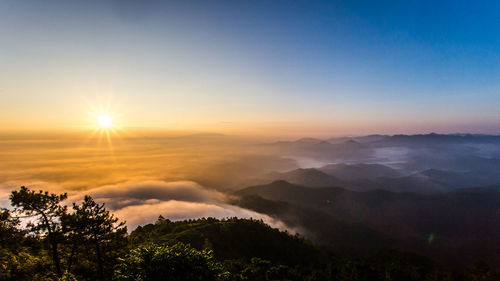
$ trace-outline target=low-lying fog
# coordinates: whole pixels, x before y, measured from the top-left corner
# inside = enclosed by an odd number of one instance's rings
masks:
[[[272,142],[240,137],[207,134],[199,135],[160,137],[83,138],[59,135],[49,136],[0,137],[0,205],[7,208],[9,192],[23,185],[59,192],[68,192],[73,201],[88,193],[105,203],[132,227],[153,221],[158,215],[173,219],[239,216],[261,218],[277,226],[285,227],[269,217],[231,204],[234,192],[249,186],[270,183],[277,180],[285,180],[291,183],[311,187],[339,186],[349,190],[362,191],[385,189],[395,192],[434,193],[446,192],[457,188],[476,187],[500,184],[500,138],[492,136],[460,135],[374,136],[346,138],[318,139],[306,138],[297,140]]]

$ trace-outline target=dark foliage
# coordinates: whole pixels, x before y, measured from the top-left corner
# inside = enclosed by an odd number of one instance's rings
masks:
[[[41,190],[37,192],[30,190],[22,185],[19,191],[13,191],[10,197],[11,202],[15,209],[29,217],[33,217],[36,222],[29,222],[28,225],[31,232],[46,234],[50,247],[53,262],[55,267],[56,273],[60,278],[62,276],[62,272],[58,247],[62,239],[62,235],[60,218],[66,211],[66,207],[59,203],[67,198],[66,194],[57,195],[55,194],[50,194]]]
[[[182,281],[187,280],[212,281],[224,279],[228,274],[224,273],[221,265],[214,260],[212,251],[208,250],[199,251],[187,245],[180,243],[170,246],[150,244],[152,245],[141,246],[131,251],[117,266],[115,272],[115,278],[120,281],[149,280]]]
[[[483,262],[477,262],[469,267],[452,270],[418,254],[389,250],[375,252],[339,251],[319,247],[300,237],[274,229],[259,220],[230,218],[222,220],[211,218],[173,222],[160,216],[155,223],[139,227],[128,235],[124,226],[103,206],[87,195],[81,204],[74,204],[71,213],[61,203],[67,196],[32,191],[24,187],[17,191],[13,192],[11,198],[15,211],[0,210],[0,280],[171,280],[246,281],[286,280],[395,281],[459,281],[480,280],[487,281],[500,280],[500,272]],[[30,217],[33,222],[24,227],[19,221]],[[54,250],[59,258],[59,271],[55,265]],[[273,206],[276,211],[288,205]]]
[[[90,272],[97,272],[95,279],[104,280],[106,276],[105,272],[111,272],[121,249],[126,248],[126,227],[124,227],[124,222],[119,222],[104,206],[97,203],[89,196],[85,196],[81,205],[73,204],[73,213],[64,215],[62,220],[65,232],[69,239],[68,241],[71,248],[68,263],[67,271],[71,271],[74,260],[78,259],[79,253],[84,252],[91,255],[87,259],[96,261],[93,264],[98,266],[95,271],[91,263],[90,267],[76,264],[74,271],[79,273]]]
[[[459,189],[447,193],[433,194],[398,193],[382,190],[363,192],[356,192],[337,187],[319,188],[310,188],[296,185],[283,181],[277,181],[267,185],[250,187],[237,192],[242,197],[233,203],[279,219],[289,225],[303,229],[310,239],[321,244],[325,244],[343,251],[347,248],[357,248],[358,250],[395,248],[400,250],[417,252],[443,262],[460,266],[466,266],[479,259],[484,260],[493,265],[500,266],[500,227],[500,189],[491,187]]]
[[[10,243],[2,243],[1,249],[2,253],[1,260],[2,272],[0,280],[74,280],[75,276],[80,280],[112,280],[113,270],[118,258],[127,252],[126,228],[102,205],[98,204],[87,195],[81,205],[73,204],[73,212],[69,213],[67,207],[61,203],[67,198],[66,194],[50,194],[41,190],[37,192],[22,186],[19,191],[13,191],[10,197],[15,216],[5,209],[1,214],[1,228],[0,233],[2,240]],[[19,219],[28,220],[25,229],[20,229]],[[49,261],[52,261],[53,267],[51,268]]]
[[[320,257],[318,250],[308,242],[298,236],[293,236],[270,227],[259,220],[231,218],[223,220],[210,218],[206,219],[190,220],[174,222],[164,219],[158,219],[156,223],[139,227],[130,234],[130,242],[136,245],[145,242],[164,243],[171,245],[179,242],[188,243],[197,249],[213,249],[216,257],[220,259],[242,259],[249,260],[255,257],[277,262],[294,265],[306,260],[313,262]]]

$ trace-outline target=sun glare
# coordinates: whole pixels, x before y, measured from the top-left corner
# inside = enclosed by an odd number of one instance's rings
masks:
[[[96,102],[93,104],[89,104],[88,117],[87,122],[90,133],[86,141],[87,144],[96,140],[95,144],[100,147],[102,144],[106,144],[111,154],[114,154],[114,150],[113,141],[121,139],[121,134],[126,134],[125,130],[122,125],[123,120],[117,109],[117,103],[110,100],[106,102]],[[111,103],[115,106],[110,106]]]
[[[100,115],[97,120],[99,125],[103,128],[108,128],[112,126],[112,120],[110,116],[106,115]]]

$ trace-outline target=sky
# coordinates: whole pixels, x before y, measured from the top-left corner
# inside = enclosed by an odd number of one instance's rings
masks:
[[[110,114],[118,125],[125,127],[247,134],[265,134],[306,136],[381,133],[469,132],[498,134],[500,130],[500,35],[500,3],[496,1],[145,1],[28,1],[0,0],[0,128],[7,130],[62,129],[79,129],[94,125],[100,114]]]

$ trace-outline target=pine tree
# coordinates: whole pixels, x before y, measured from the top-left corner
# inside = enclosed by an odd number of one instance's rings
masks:
[[[58,195],[42,191],[35,192],[21,185],[20,191],[12,191],[10,198],[11,203],[16,212],[23,214],[27,217],[35,219],[28,224],[31,232],[40,233],[44,234],[48,239],[52,255],[52,259],[56,270],[56,274],[61,278],[62,274],[58,247],[63,238],[61,224],[61,218],[67,211],[66,207],[59,204],[68,197],[66,193]]]

